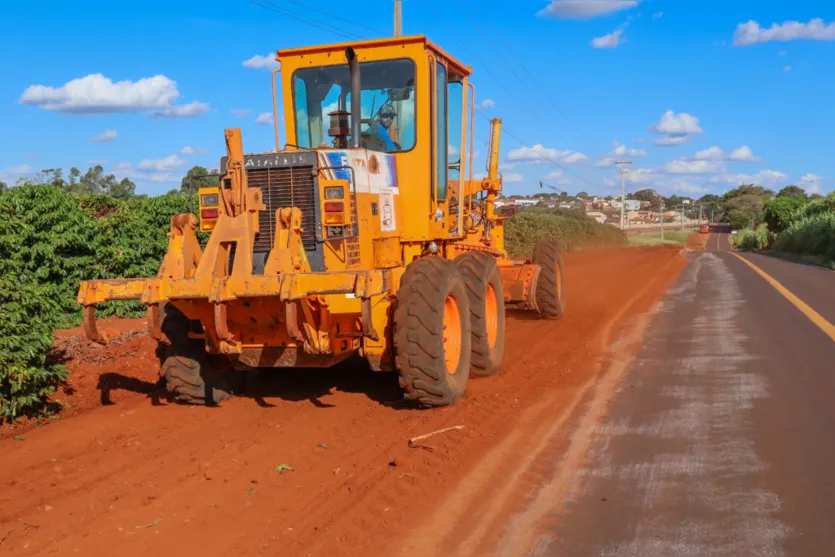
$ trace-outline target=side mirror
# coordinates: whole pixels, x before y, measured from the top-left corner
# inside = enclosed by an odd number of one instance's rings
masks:
[[[501,217],[509,218],[515,215],[519,212],[519,206],[515,205],[504,205],[496,210],[496,214]]]
[[[397,88],[389,89],[387,94],[388,100],[392,102],[410,100],[410,90],[407,86],[403,88]]]

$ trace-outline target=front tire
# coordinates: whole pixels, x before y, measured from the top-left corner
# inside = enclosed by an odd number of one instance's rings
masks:
[[[455,262],[467,288],[470,308],[471,338],[471,364],[470,373],[475,376],[489,376],[495,374],[501,366],[505,347],[505,313],[502,276],[494,258],[486,253],[476,252],[469,252],[456,257]]]
[[[168,302],[161,309],[162,317],[161,329],[170,342],[163,348],[165,356],[159,372],[166,384],[166,388],[176,401],[196,405],[214,405],[231,398],[233,389],[223,374],[218,371],[218,362],[205,353],[204,340],[189,338],[188,334],[191,329],[191,322],[176,308]]]
[[[471,337],[469,300],[464,282],[454,263],[437,255],[416,260],[407,266],[399,287],[394,315],[394,337],[395,361],[405,398],[432,407],[452,405],[464,394],[469,377],[471,361]]]
[[[563,271],[562,253],[557,243],[551,240],[539,240],[535,246],[533,256],[533,263],[540,265],[540,273],[535,294],[535,299],[539,313],[546,318],[557,319],[563,316],[565,309]]]

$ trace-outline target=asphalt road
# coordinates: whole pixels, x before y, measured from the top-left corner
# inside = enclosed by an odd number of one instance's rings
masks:
[[[575,473],[572,490],[555,506],[546,531],[528,554],[542,556],[668,557],[835,556],[835,341],[795,305],[733,253],[726,234],[710,234],[708,252],[695,254],[648,327],[645,341],[603,418],[597,423],[584,465]],[[760,268],[830,323],[835,323],[835,271],[746,253],[743,257]]]

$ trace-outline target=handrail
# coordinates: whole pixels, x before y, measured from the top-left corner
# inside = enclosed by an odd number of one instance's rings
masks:
[[[468,213],[472,213],[472,197],[471,184],[473,179],[474,157],[474,134],[475,112],[475,88],[473,84],[468,81],[468,87],[470,90],[471,102],[470,113],[470,146],[468,166],[469,174],[467,192],[468,190],[468,201],[469,205],[468,209]]]
[[[434,218],[439,205],[437,198],[438,174],[436,167],[438,163],[437,158],[437,120],[436,116],[437,108],[437,60],[433,54],[429,51],[428,56],[430,64],[430,83],[431,91],[430,117],[431,157],[431,167],[430,171],[431,177],[430,200],[430,218]]]
[[[276,74],[282,70],[280,66],[272,72],[272,84],[273,102],[274,120],[274,124],[276,147],[276,152],[280,152],[279,129],[279,120],[277,110],[277,102],[276,79]]]

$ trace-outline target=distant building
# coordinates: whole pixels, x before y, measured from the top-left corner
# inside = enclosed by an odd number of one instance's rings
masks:
[[[595,211],[590,211],[586,213],[586,216],[592,218],[598,222],[602,224],[606,222],[607,217],[604,213]]]

